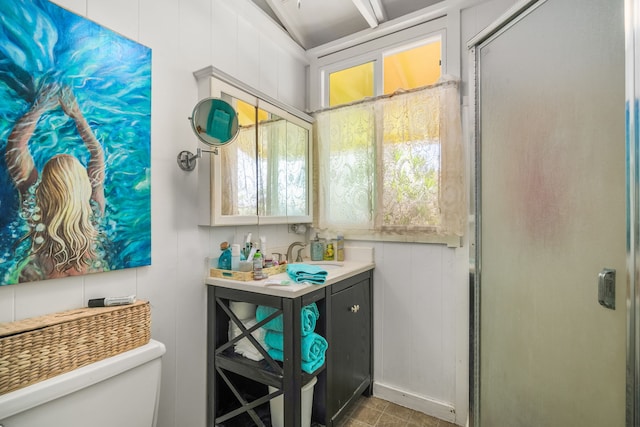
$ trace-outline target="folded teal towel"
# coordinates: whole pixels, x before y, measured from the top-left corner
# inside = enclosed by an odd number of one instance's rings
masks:
[[[221,141],[227,141],[230,137],[230,128],[232,116],[223,110],[212,108],[209,114],[208,118],[207,133],[211,136],[215,137]]]
[[[327,341],[317,333],[313,332],[301,338],[301,359],[308,362],[313,361],[320,357],[323,357],[328,345]],[[267,330],[264,339],[268,347],[274,349],[282,351],[283,349],[283,333],[270,330]]]
[[[318,266],[300,263],[287,264],[287,273],[291,279],[298,283],[307,282],[314,284],[324,284],[327,275],[327,271]]]
[[[328,347],[327,341],[321,336],[313,332],[301,338],[301,366],[304,371],[308,373],[312,373],[324,364],[326,351]],[[283,334],[279,332],[268,330],[265,336],[265,342],[269,348],[268,354],[276,360],[283,361]]]
[[[301,335],[304,337],[315,330],[316,322],[319,317],[319,312],[315,302],[301,308]],[[281,314],[264,325],[263,328],[268,330],[272,330],[280,332],[284,331],[283,316]],[[258,306],[256,310],[256,318],[258,322],[260,322],[276,311],[276,308],[265,306]]]

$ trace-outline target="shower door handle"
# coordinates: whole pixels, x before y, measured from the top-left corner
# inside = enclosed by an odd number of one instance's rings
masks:
[[[599,273],[598,294],[598,301],[603,307],[615,310],[615,287],[616,269],[609,269],[605,268]]]

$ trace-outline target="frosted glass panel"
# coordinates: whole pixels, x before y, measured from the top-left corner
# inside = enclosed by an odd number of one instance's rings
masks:
[[[625,162],[623,1],[548,0],[479,48],[481,162],[480,407],[481,426],[624,426],[625,406],[625,255]],[[604,267],[618,270],[616,310],[605,309],[597,303],[597,275]]]

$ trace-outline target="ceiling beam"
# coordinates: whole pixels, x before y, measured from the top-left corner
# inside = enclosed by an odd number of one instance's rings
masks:
[[[373,9],[376,16],[378,22],[381,23],[387,21],[387,19],[386,12],[382,3],[382,0],[369,0],[370,3]]]
[[[286,1],[278,0],[264,0],[272,10],[284,27],[294,41],[304,48],[307,41],[299,26],[295,18],[287,9],[288,6]]]
[[[357,9],[367,22],[370,28],[374,28],[378,26],[379,22],[376,16],[376,14],[369,0],[352,0]]]

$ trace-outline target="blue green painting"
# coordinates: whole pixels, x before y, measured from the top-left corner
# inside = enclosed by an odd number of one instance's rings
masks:
[[[45,0],[1,0],[0,5],[0,285],[5,285],[102,272],[149,265],[151,261],[150,183],[151,77],[151,49]]]

